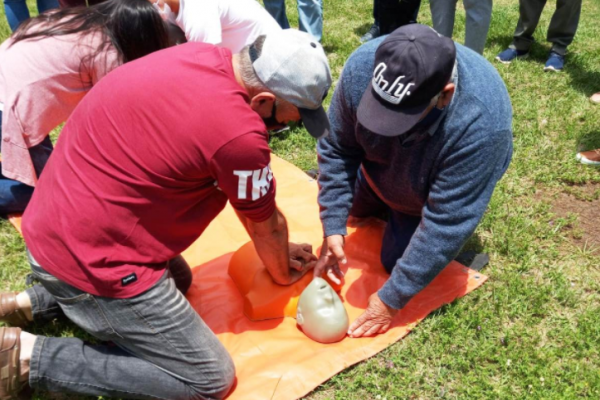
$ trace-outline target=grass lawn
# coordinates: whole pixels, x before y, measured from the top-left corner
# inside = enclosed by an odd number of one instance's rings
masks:
[[[574,158],[576,151],[600,147],[600,107],[589,102],[587,97],[600,90],[600,0],[586,0],[584,4],[579,30],[568,55],[565,71],[557,74],[544,73],[542,69],[550,47],[543,39],[556,1],[550,1],[540,23],[531,57],[508,66],[495,64],[508,87],[514,110],[514,157],[508,172],[498,186],[482,222],[468,244],[470,248],[489,253],[492,261],[485,271],[491,279],[479,290],[433,313],[406,338],[374,357],[337,375],[310,395],[308,399],[472,399],[511,399],[518,398],[569,399],[579,397],[600,399],[600,170],[578,164]],[[359,38],[370,27],[372,0],[324,0],[325,14],[324,44],[335,79],[339,76],[345,60],[359,45]],[[3,219],[0,223],[0,290],[24,289],[24,278],[28,271],[23,240]],[[509,44],[518,16],[518,0],[496,0],[485,56],[490,61]],[[315,142],[305,131],[298,130],[271,140],[274,152],[305,170],[316,168]],[[34,328],[34,333],[56,336],[82,335],[69,324],[57,322],[49,326]],[[455,33],[458,42],[464,37],[464,13],[460,5]],[[432,24],[428,2],[424,0],[419,17],[421,23]],[[292,26],[297,26],[296,2],[288,0],[288,13]],[[0,11],[0,37],[3,41],[10,34],[2,11]],[[41,392],[35,398],[44,399],[55,398]]]

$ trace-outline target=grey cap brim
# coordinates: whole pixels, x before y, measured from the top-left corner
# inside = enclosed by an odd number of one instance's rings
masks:
[[[298,108],[303,123],[307,130],[314,138],[319,139],[326,137],[329,133],[330,129],[330,125],[329,120],[325,111],[322,106],[314,110],[303,108]]]

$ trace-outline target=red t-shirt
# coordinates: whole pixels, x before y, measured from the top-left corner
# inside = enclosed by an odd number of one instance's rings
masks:
[[[53,154],[44,170],[33,197],[23,217],[23,233],[29,250],[42,267],[56,277],[82,290],[95,295],[119,298],[132,297],[150,288],[163,274],[168,260],[179,254],[194,242],[228,202],[249,219],[258,222],[268,219],[275,210],[275,182],[269,166],[270,158],[266,128],[260,117],[249,106],[247,93],[235,80],[230,51],[202,43],[189,43],[158,52],[118,68],[100,81],[76,108],[62,132]]]

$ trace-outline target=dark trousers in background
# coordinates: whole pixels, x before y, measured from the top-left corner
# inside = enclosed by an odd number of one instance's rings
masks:
[[[557,0],[556,9],[550,23],[547,34],[547,40],[553,44],[552,51],[564,55],[568,46],[572,43],[577,30],[581,11],[582,0]],[[548,0],[520,0],[520,17],[514,34],[514,38],[511,47],[521,51],[528,51],[534,41],[533,35],[538,24],[543,10]]]
[[[421,216],[408,215],[391,209],[380,199],[370,186],[364,177],[359,169],[355,186],[355,190],[353,204],[349,214],[353,217],[360,218],[376,217],[387,222],[383,238],[380,259],[387,272],[391,273],[394,268],[408,246],[412,237],[421,221]]]
[[[44,322],[63,315],[96,338],[110,344],[92,345],[77,338],[58,338],[38,336],[32,353],[29,382],[32,388],[55,392],[67,392],[95,396],[104,396],[113,398],[182,400],[193,399],[223,399],[234,384],[235,369],[230,356],[215,335],[203,321],[183,295],[192,283],[192,273],[187,263],[179,256],[169,261],[164,275],[155,285],[140,295],[125,299],[110,298],[92,295],[71,286],[48,273],[29,255],[33,274],[42,283],[26,290],[31,299],[34,322]]]
[[[421,0],[374,0],[373,15],[376,25],[379,26],[381,35],[388,34],[390,33],[399,27],[407,24],[416,22],[421,2]]]

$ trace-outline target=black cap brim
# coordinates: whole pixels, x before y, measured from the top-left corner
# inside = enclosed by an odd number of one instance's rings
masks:
[[[399,136],[407,132],[419,122],[423,113],[428,108],[429,103],[408,108],[404,107],[393,106],[379,99],[370,84],[362,97],[357,110],[357,114],[358,122],[364,127],[370,131],[377,134],[390,137]]]
[[[330,125],[329,120],[325,111],[322,106],[314,110],[303,108],[299,108],[299,112],[301,116],[303,124],[307,130],[311,135],[317,139],[325,138],[329,133],[330,129]]]

